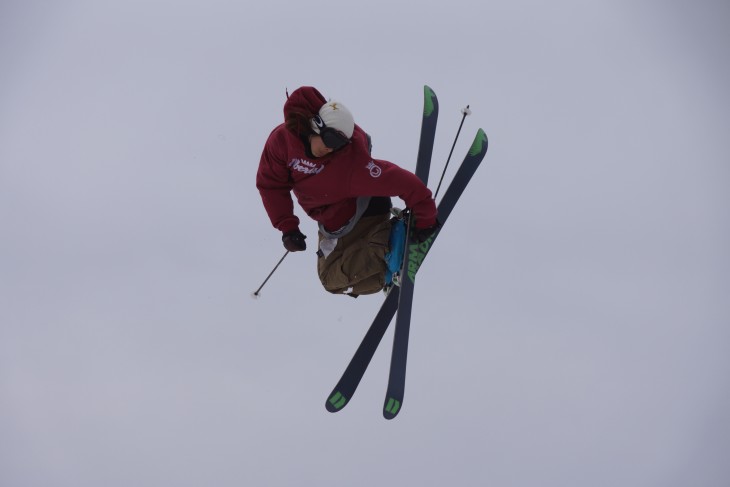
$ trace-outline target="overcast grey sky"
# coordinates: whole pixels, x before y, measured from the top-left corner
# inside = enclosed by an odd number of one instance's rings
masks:
[[[730,300],[729,149],[730,115],[730,5],[723,1],[429,1],[311,2],[1,0],[0,15],[0,485],[5,487],[379,485],[718,487],[730,484]],[[333,416],[323,405],[383,299],[377,295],[353,300],[322,291],[311,252],[290,255],[256,301],[249,297],[283,253],[279,234],[271,227],[253,183],[260,153],[269,131],[281,121],[285,90],[308,84],[345,103],[374,139],[374,155],[414,169],[424,83],[438,93],[441,112],[431,175],[435,186],[465,105],[472,107],[453,159],[458,163],[479,126],[490,135],[490,151],[418,276],[404,409],[393,422],[381,418],[392,336],[389,332],[351,404]],[[303,216],[302,230],[313,238],[317,227]]]

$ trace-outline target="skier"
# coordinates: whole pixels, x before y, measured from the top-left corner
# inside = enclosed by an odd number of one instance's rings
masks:
[[[356,124],[350,111],[340,102],[326,100],[316,88],[306,86],[293,91],[284,104],[284,121],[271,132],[263,150],[257,174],[256,184],[272,225],[281,232],[284,247],[291,252],[306,251],[306,236],[300,231],[298,218],[294,213],[292,191],[306,214],[319,224],[317,262],[319,278],[327,291],[337,294],[361,295],[375,293],[390,286],[387,258],[389,252],[391,229],[396,218],[391,218],[391,197],[400,197],[410,210],[415,221],[412,237],[423,242],[438,229],[437,210],[430,190],[412,173],[387,160],[373,159],[370,153],[370,137]]]

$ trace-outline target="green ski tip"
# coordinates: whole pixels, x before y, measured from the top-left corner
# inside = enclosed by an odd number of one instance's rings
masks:
[[[427,117],[431,115],[434,111],[435,107],[433,100],[436,96],[433,90],[428,86],[424,84],[424,115]]]
[[[393,398],[389,398],[385,409],[389,413],[395,416],[400,408],[401,404],[400,401],[397,400]]]
[[[331,398],[330,396],[329,402],[334,408],[338,410],[342,408],[346,403],[348,399],[339,392],[336,392]]]
[[[480,128],[478,131],[473,143],[469,151],[470,156],[474,156],[482,152],[485,145],[488,144],[488,139],[486,134],[483,129]]]

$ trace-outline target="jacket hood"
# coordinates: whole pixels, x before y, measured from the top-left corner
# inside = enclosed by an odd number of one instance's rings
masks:
[[[297,89],[290,94],[284,105],[284,115],[285,119],[296,113],[311,116],[318,114],[319,110],[327,101],[321,93],[316,88],[309,86],[305,86]]]

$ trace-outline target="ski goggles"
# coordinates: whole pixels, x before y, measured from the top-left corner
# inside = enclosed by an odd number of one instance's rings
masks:
[[[325,146],[334,150],[338,150],[350,143],[350,139],[345,134],[338,130],[327,126],[326,125],[319,115],[316,115],[313,120],[319,131],[319,134]]]

